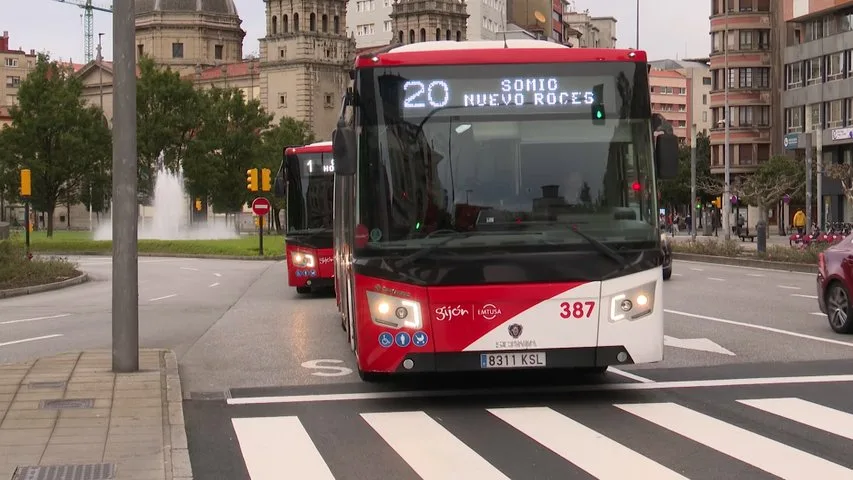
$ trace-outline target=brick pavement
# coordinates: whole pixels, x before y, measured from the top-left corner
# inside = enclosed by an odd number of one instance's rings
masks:
[[[111,370],[111,351],[86,351],[41,358],[29,363],[0,365],[0,480],[24,478],[68,478],[94,480],[188,480],[192,478],[182,411],[182,397],[177,363],[173,351],[143,348],[140,352],[140,372],[130,374],[114,374]],[[73,471],[81,476],[51,476],[44,470],[51,467]],[[34,467],[41,467],[41,475],[34,474]],[[56,404],[60,400],[70,401],[63,404]]]

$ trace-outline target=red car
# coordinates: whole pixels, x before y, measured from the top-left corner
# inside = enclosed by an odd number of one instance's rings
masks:
[[[853,291],[853,235],[849,235],[841,241],[819,254],[818,262],[817,287],[818,302],[821,312],[827,314],[830,326],[836,333],[853,333],[853,321],[850,317],[851,309],[851,291]]]

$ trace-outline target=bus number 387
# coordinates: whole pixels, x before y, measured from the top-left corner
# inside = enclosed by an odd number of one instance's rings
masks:
[[[588,318],[592,315],[595,305],[595,301],[588,301],[582,302],[578,301],[576,302],[562,302],[560,306],[561,310],[560,316],[564,319],[575,318]]]

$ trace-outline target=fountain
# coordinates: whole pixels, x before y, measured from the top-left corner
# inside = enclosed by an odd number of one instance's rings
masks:
[[[158,159],[158,169],[156,174],[152,205],[154,212],[151,222],[140,221],[137,235],[139,239],[178,240],[205,240],[237,238],[238,234],[224,223],[212,223],[190,224],[188,220],[189,212],[189,200],[184,188],[182,170],[175,174],[165,168],[162,152]],[[94,234],[94,240],[112,240],[112,227],[111,222],[104,222],[96,230]]]

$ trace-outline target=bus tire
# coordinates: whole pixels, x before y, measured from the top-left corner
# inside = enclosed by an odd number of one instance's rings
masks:
[[[311,287],[304,286],[302,287],[296,287],[296,289],[297,293],[303,295],[310,294],[311,292]]]

